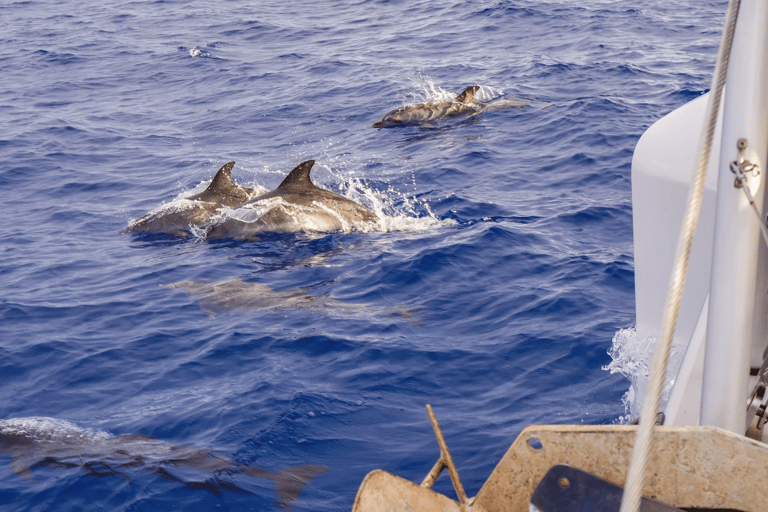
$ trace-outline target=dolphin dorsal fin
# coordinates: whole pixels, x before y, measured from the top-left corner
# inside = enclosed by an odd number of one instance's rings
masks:
[[[190,197],[187,199],[216,203],[227,206],[233,207],[238,205],[247,200],[253,191],[252,189],[235,184],[230,176],[235,162],[229,162],[219,169],[209,185],[202,193]]]
[[[231,171],[235,163],[233,160],[221,167],[209,185],[204,192],[213,192],[218,190],[227,189],[235,185],[231,178]]]
[[[221,167],[208,186],[203,192],[188,198],[192,200],[209,201],[215,201],[218,196],[232,194],[232,192],[237,190],[238,186],[231,180],[231,170],[236,162],[230,162]]]
[[[315,187],[310,178],[310,172],[315,162],[314,160],[308,160],[295,167],[286,177],[281,184],[277,187],[276,191],[285,191],[290,189],[310,187]]]
[[[455,101],[462,103],[472,103],[475,101],[474,96],[477,91],[480,87],[478,85],[474,85],[467,88],[455,98]]]

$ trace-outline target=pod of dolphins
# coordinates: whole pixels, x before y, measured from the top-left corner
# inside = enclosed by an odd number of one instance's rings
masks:
[[[341,230],[371,230],[378,224],[379,218],[373,211],[340,195],[314,185],[309,176],[315,160],[308,160],[295,167],[275,190],[255,197],[252,189],[235,184],[230,175],[235,162],[229,162],[221,168],[205,191],[149,213],[131,222],[125,231],[139,233],[163,233],[176,236],[187,236],[194,229],[203,231],[207,239],[231,238],[241,240],[255,239],[258,234],[294,232],[329,232]],[[480,87],[474,84],[449,101],[408,105],[392,110],[372,126],[378,128],[408,125],[421,125],[444,119],[474,116],[492,108],[513,108],[528,105],[520,102],[494,102],[499,105],[480,103],[474,97]],[[226,215],[220,214],[227,207]]]
[[[142,469],[189,488],[204,489],[216,494],[223,490],[251,494],[247,490],[222,477],[238,474],[272,480],[277,494],[277,504],[288,511],[308,481],[327,470],[325,466],[305,465],[274,472],[254,466],[237,464],[234,460],[204,448],[171,444],[149,436],[137,435],[96,435],[64,420],[33,417],[0,420],[0,454],[11,458],[11,467],[16,474],[31,479],[33,470],[41,467],[64,468],[79,468],[89,474],[103,477],[116,476],[129,480],[129,469]],[[349,229],[363,230],[375,227],[380,220],[373,211],[340,195],[316,186],[309,177],[315,160],[308,160],[297,165],[274,190],[257,196],[253,189],[236,184],[231,176],[235,161],[222,166],[204,191],[148,213],[130,223],[124,232],[141,233],[162,233],[175,236],[188,236],[194,231],[203,230],[207,239],[230,238],[247,241],[260,234],[310,231],[327,232]],[[201,307],[208,308],[210,314],[233,307],[271,307],[288,299],[295,306],[317,303],[319,299],[299,291],[278,293],[257,284],[232,281],[221,283],[199,283],[188,281],[167,286],[185,288],[200,297]],[[389,112],[372,127],[379,128],[408,125],[420,125],[443,119],[474,116],[493,107],[475,101],[476,85],[466,89],[450,101],[402,106]],[[196,468],[211,476],[203,481],[188,481],[172,473],[174,467]],[[527,105],[523,103],[506,102],[494,108],[513,108]],[[336,304],[333,299],[321,297],[324,307]]]

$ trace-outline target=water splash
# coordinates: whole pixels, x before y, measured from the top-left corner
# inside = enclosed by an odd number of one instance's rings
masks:
[[[189,49],[189,53],[190,57],[195,58],[205,58],[218,59],[209,50],[217,47],[221,44],[215,41],[214,43],[210,43],[204,48],[197,46]],[[182,49],[182,47],[179,48]]]
[[[614,336],[608,353],[614,361],[601,368],[613,374],[618,372],[630,381],[630,387],[622,399],[625,409],[625,416],[620,418],[620,423],[628,423],[636,420],[639,416],[645,396],[656,344],[656,336],[638,338],[635,327],[620,329]],[[670,356],[665,382],[663,388],[660,408],[664,408],[667,402],[682,360],[683,350],[677,345],[673,345]]]
[[[405,99],[407,103],[434,103],[448,101],[452,100],[467,87],[474,85],[479,85],[479,89],[475,94],[475,98],[478,102],[485,103],[502,98],[506,95],[503,90],[492,86],[473,83],[467,83],[459,90],[447,90],[437,84],[433,78],[427,75],[423,71],[418,71],[410,80],[416,90],[411,92],[409,97]]]
[[[378,230],[385,232],[413,232],[424,231],[458,225],[455,220],[449,219],[439,219],[432,211],[428,203],[402,193],[390,185],[384,190],[378,190],[368,185],[362,180],[358,178],[349,178],[339,192],[346,197],[365,206],[374,212],[379,219]]]

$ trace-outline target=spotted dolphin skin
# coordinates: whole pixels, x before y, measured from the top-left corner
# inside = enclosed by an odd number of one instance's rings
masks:
[[[386,114],[381,121],[376,122],[372,126],[377,128],[404,125],[420,124],[444,118],[474,115],[484,110],[484,106],[475,101],[475,93],[480,89],[477,84],[466,89],[452,100],[438,103],[426,103],[403,106],[393,110]]]
[[[244,203],[253,196],[254,190],[235,184],[231,177],[231,170],[236,162],[229,162],[219,170],[205,191],[199,194],[191,196],[180,201],[176,201],[147,214],[129,224],[125,232],[145,232],[164,233],[176,236],[190,236],[190,226],[204,226],[212,216],[218,212],[222,207],[234,208]]]
[[[295,167],[275,190],[251,199],[232,212],[227,212],[227,219],[211,227],[206,238],[213,239],[221,238],[250,239],[261,233],[280,233],[310,231],[326,232],[350,229],[365,229],[373,226],[378,222],[378,218],[374,212],[349,199],[313,184],[310,178],[310,173],[315,161],[308,160]]]
[[[11,458],[11,467],[15,473],[31,480],[33,470],[42,467],[67,468],[80,468],[90,475],[105,477],[115,476],[130,480],[129,471],[136,468],[149,471],[167,480],[179,483],[190,489],[204,489],[218,495],[224,490],[247,494],[251,492],[221,477],[234,474],[239,474],[272,480],[277,494],[277,505],[289,511],[292,504],[296,503],[303,488],[312,478],[327,471],[326,466],[308,465],[290,468],[275,472],[248,465],[238,465],[234,460],[206,449],[168,443],[149,436],[137,435],[123,435],[113,436],[107,433],[87,430],[65,420],[41,417],[31,417],[0,420],[0,455]],[[201,481],[187,481],[169,472],[176,467],[194,468],[210,475],[208,479]]]

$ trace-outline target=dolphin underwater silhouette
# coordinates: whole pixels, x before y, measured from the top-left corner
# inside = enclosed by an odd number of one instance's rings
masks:
[[[362,303],[349,303],[338,300],[327,294],[310,295],[308,291],[313,287],[301,287],[278,291],[264,284],[247,282],[233,278],[220,281],[197,281],[187,280],[174,283],[159,285],[171,289],[185,289],[189,296],[198,300],[201,309],[212,318],[221,313],[239,309],[302,310],[328,314],[344,315],[345,319],[358,314],[403,318],[416,325],[417,310],[404,304],[392,307],[380,307]]]
[[[130,223],[124,232],[147,232],[164,233],[176,236],[190,236],[190,226],[204,226],[213,215],[222,207],[234,208],[242,204],[252,197],[254,193],[252,189],[235,184],[231,177],[231,170],[236,162],[230,162],[221,167],[207,188],[203,192],[172,203],[149,213]]]
[[[84,429],[66,420],[42,417],[30,417],[0,420],[0,455],[11,457],[11,467],[16,474],[32,480],[32,470],[40,467],[83,468],[90,475],[103,477],[118,476],[130,481],[125,469],[140,468],[154,473],[167,480],[180,483],[191,489],[204,489],[219,496],[221,489],[247,494],[252,493],[221,477],[226,475],[239,474],[273,480],[278,498],[277,505],[289,511],[292,504],[296,502],[304,486],[313,478],[327,471],[326,466],[306,465],[273,472],[254,466],[238,465],[234,460],[206,449],[168,443],[150,436],[138,435],[123,435],[113,436],[105,432],[96,432]],[[211,478],[202,482],[186,481],[174,475],[166,469],[180,466],[198,469],[212,474]]]
[[[260,233],[281,233],[307,231],[323,232],[354,228],[372,227],[379,220],[375,213],[361,205],[340,195],[314,185],[309,176],[315,160],[308,160],[295,167],[275,190],[251,199],[234,210],[226,212],[225,219],[208,230],[207,239],[225,238],[250,239]]]
[[[405,125],[415,125],[428,123],[432,121],[446,118],[465,117],[473,116],[485,111],[503,108],[515,108],[529,106],[528,102],[517,100],[498,100],[491,103],[481,103],[475,100],[475,95],[481,86],[475,85],[467,88],[453,99],[449,101],[434,103],[425,103],[402,106],[387,113],[380,121],[376,122],[371,126],[378,128]]]

